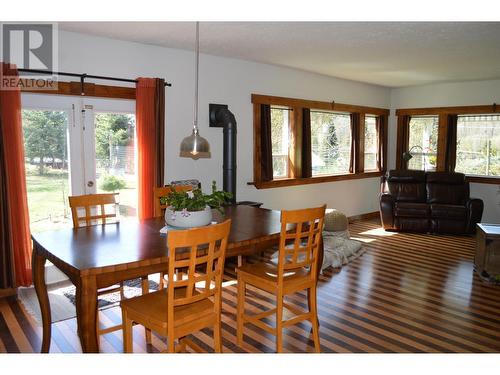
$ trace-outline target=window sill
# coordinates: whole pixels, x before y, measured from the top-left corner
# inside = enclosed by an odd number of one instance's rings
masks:
[[[500,185],[500,177],[479,176],[478,176],[466,176],[466,180],[469,182],[476,183],[489,184],[493,184]]]
[[[291,178],[274,180],[270,181],[260,182],[251,182],[247,184],[253,185],[258,189],[263,189],[283,187],[292,186],[312,184],[339,181],[359,179],[379,177],[383,174],[383,172],[377,171],[368,172],[355,174],[351,174],[328,176],[320,176],[305,178]]]

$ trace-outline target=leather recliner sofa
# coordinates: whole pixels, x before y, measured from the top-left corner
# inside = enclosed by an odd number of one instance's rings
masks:
[[[385,230],[433,233],[458,234],[471,234],[475,232],[476,223],[480,222],[483,211],[483,200],[469,198],[469,184],[465,179],[465,175],[461,173],[437,172],[426,172],[414,170],[391,170],[381,180],[380,212],[382,225]]]

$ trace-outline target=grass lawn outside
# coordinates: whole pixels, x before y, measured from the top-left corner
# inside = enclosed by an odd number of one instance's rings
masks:
[[[31,165],[26,163],[26,178],[31,232],[35,233],[50,230],[54,230],[72,226],[71,212],[68,201],[69,190],[68,171],[59,169],[45,168],[44,174],[40,176],[37,165]],[[119,190],[120,214],[120,219],[136,218],[137,199],[136,180],[135,175],[120,176],[126,181],[126,188]],[[104,192],[98,188],[98,193]]]
[[[71,226],[71,212],[69,208],[68,199],[69,190],[68,181],[68,174],[67,170],[63,170],[46,168],[44,174],[40,176],[37,166],[26,164],[26,179],[31,232],[35,233],[43,231]]]

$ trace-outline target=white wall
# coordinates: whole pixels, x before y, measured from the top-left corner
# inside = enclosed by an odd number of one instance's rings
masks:
[[[200,105],[199,118],[200,133],[210,141],[212,158],[195,161],[177,156],[180,141],[191,132],[193,117],[194,73],[194,51],[176,50],[61,31],[59,35],[59,70],[122,77],[163,77],[174,85],[166,91],[166,181],[188,178],[199,178],[205,190],[209,188],[213,179],[222,188],[222,130],[208,128],[208,103],[227,104],[238,122],[237,185],[237,199],[263,202],[265,207],[276,209],[312,206],[327,203],[329,207],[340,209],[348,215],[355,215],[378,210],[379,179],[375,178],[259,190],[247,185],[253,178],[253,129],[251,95],[253,93],[326,101],[332,101],[369,106],[389,108],[391,92],[388,88],[328,77],[297,70],[239,60],[200,55],[199,101]]]
[[[491,80],[489,81],[475,81],[452,83],[437,84],[413,87],[395,89],[391,90],[391,116],[389,124],[389,168],[395,168],[396,134],[396,118],[394,115],[394,109],[408,108],[472,105],[485,105],[495,103],[500,103],[500,80]],[[484,202],[485,208],[482,221],[489,222],[500,223],[500,185],[471,183],[471,196],[482,198]]]

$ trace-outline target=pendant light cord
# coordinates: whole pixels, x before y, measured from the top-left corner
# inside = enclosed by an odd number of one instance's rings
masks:
[[[196,22],[196,37],[195,60],[195,82],[194,105],[194,115],[193,130],[191,135],[183,139],[180,146],[180,157],[188,157],[195,160],[201,158],[210,158],[210,146],[207,140],[199,135],[198,122],[198,105],[199,97],[198,99],[199,63],[199,22]]]
[[[193,130],[197,135],[198,131],[198,82],[199,60],[199,23],[197,20],[196,25],[196,37],[195,60],[195,89],[194,112],[194,126]]]

